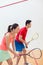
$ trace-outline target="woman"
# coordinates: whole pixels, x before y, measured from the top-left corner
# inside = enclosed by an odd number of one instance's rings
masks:
[[[10,43],[12,43],[13,46],[13,42],[15,38],[15,34],[18,33],[19,29],[19,25],[15,23],[16,24],[10,25],[8,27],[8,31],[4,36],[1,43],[0,50],[0,65],[2,65],[2,62],[6,60],[8,64],[9,65],[13,65],[12,60],[9,53],[8,54],[8,50],[15,55],[18,56],[13,50],[10,49],[12,48],[9,48]]]

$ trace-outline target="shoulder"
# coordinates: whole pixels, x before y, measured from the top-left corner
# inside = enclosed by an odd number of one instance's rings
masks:
[[[10,37],[10,33],[8,33],[4,36],[9,37]]]
[[[20,29],[19,34],[24,34],[25,28],[26,27],[24,27]]]
[[[23,31],[25,30],[25,27],[24,27],[19,30]]]

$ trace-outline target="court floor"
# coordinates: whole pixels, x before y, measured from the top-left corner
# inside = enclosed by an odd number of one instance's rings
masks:
[[[27,57],[27,62],[32,64],[33,65],[43,65],[43,50],[42,53],[42,57],[39,59],[33,59],[28,56]],[[23,57],[22,56],[19,62],[19,65],[23,65],[24,61]],[[16,57],[15,59],[12,59],[13,63],[13,65],[15,65],[16,61]],[[2,65],[8,65],[6,61],[4,61]],[[13,57],[13,55],[11,53],[11,57]]]

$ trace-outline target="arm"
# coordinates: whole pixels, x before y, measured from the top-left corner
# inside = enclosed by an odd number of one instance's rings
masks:
[[[15,53],[10,47],[9,49],[10,41],[10,35],[6,35],[6,44],[8,49],[11,53],[15,54]]]
[[[22,39],[22,35],[19,35],[19,39],[23,44],[24,42],[26,46],[27,44],[27,42],[26,41]]]
[[[13,40],[12,47],[15,52],[15,45]]]

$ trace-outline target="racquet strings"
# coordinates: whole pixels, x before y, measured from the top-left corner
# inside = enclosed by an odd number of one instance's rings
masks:
[[[29,56],[33,58],[39,59],[41,57],[42,53],[40,49],[34,49],[29,53],[28,54]]]

